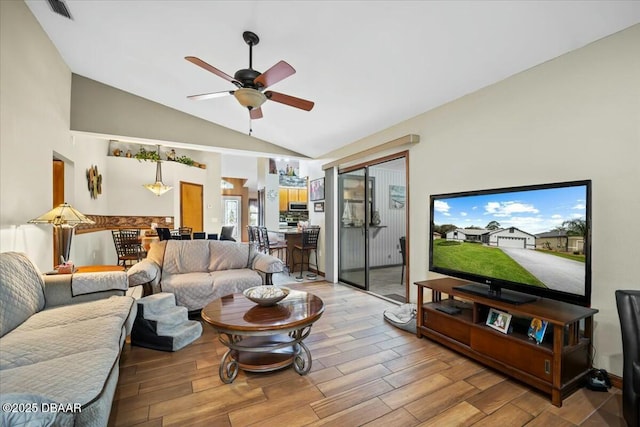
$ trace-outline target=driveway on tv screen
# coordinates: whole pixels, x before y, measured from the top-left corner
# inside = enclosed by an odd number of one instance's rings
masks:
[[[509,256],[524,268],[541,281],[549,288],[555,290],[572,293],[583,294],[584,290],[585,267],[584,263],[543,253],[533,250],[509,248],[501,247],[502,251]]]

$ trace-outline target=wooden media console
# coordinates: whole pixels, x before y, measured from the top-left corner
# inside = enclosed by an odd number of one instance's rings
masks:
[[[482,296],[468,294],[453,288],[469,283],[452,277],[416,282],[418,291],[417,336],[431,339],[550,395],[553,405],[561,406],[564,398],[582,385],[592,365],[593,317],[598,310],[548,299],[540,298],[533,302],[516,305]],[[486,321],[491,308],[512,314],[511,330],[506,334],[487,326]],[[527,336],[529,324],[534,317],[548,322],[546,333],[542,342],[538,344]],[[442,312],[443,307],[454,307],[460,310],[455,315]],[[424,293],[427,289],[432,291],[432,302],[424,303]],[[443,299],[442,294],[446,294],[449,298]]]

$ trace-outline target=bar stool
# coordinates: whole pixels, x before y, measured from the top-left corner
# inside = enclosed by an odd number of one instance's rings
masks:
[[[402,259],[401,281],[400,282],[401,285],[404,285],[404,277],[406,262],[406,236],[404,236],[399,238],[400,251]]]
[[[249,242],[249,243],[255,245],[256,249],[260,252],[263,252],[261,246],[259,239],[258,233],[257,226],[253,226],[249,225],[247,227]]]
[[[317,244],[319,236],[320,228],[319,226],[310,226],[303,230],[302,235],[302,240],[300,244],[295,244],[292,250],[293,270],[294,272],[296,264],[300,264],[300,274],[295,279],[302,282],[303,278],[302,274],[304,263],[305,252],[307,256],[307,265],[310,270],[310,257],[312,250],[315,256],[315,263],[314,265],[317,271]],[[313,273],[308,273],[306,276],[311,279],[315,279],[317,275]],[[300,262],[295,262],[296,260],[295,255],[298,250],[300,253]]]
[[[277,253],[277,257],[281,259],[286,264],[286,256],[283,260],[282,254],[282,250],[286,252],[287,246],[285,242],[279,242],[281,241],[273,242],[269,242],[269,235],[268,231],[266,227],[258,227],[259,236],[264,249],[264,252],[271,255],[275,252]]]

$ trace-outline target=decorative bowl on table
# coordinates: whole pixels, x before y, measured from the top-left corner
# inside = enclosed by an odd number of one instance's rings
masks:
[[[289,295],[290,290],[286,288],[281,288],[271,285],[267,286],[258,286],[246,289],[243,293],[245,297],[261,306],[273,306]]]

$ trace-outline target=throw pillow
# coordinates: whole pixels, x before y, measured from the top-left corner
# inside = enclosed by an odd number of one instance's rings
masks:
[[[164,257],[167,241],[165,239],[164,241],[154,242],[153,241],[150,245],[149,251],[147,253],[147,258],[156,263],[157,265],[162,266],[163,264]]]

